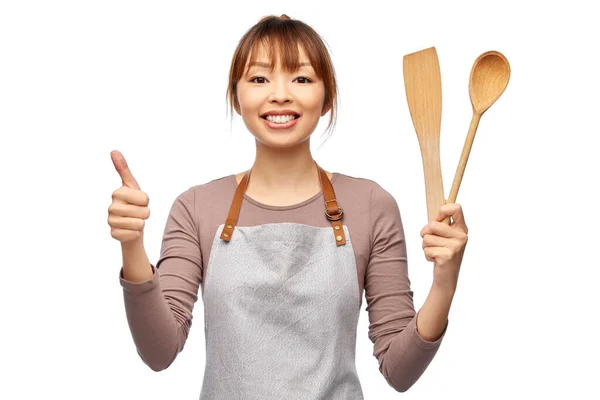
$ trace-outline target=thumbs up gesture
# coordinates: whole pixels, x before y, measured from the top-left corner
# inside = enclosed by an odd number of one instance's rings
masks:
[[[139,185],[131,172],[125,159],[119,151],[115,150],[111,152],[112,161],[122,181],[122,186],[112,193],[112,202],[108,209],[108,223],[111,228],[111,236],[122,243],[135,241],[143,239],[143,230],[145,225],[145,221],[150,215],[150,211],[148,207],[149,201],[148,195],[140,189]]]

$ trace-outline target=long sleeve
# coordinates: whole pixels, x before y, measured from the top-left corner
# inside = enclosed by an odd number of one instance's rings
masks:
[[[126,315],[131,333],[138,353],[144,362],[154,371],[166,369],[183,349],[191,327],[193,307],[198,298],[198,292],[202,277],[202,258],[195,214],[195,192],[193,187],[178,196],[172,206],[166,224],[162,241],[160,257],[156,266],[152,265],[154,273],[152,279],[144,282],[136,283],[124,280],[122,267],[119,276],[123,291]]]
[[[441,337],[433,342],[426,341],[418,333],[416,327],[416,315],[408,272],[406,242],[399,208],[393,196],[379,185],[375,185],[371,193],[370,206],[371,240],[372,247],[365,277],[365,291],[369,321],[369,338],[374,344],[374,356],[379,360],[379,369],[391,387],[400,392],[405,392],[418,380],[435,356],[447,329],[447,324]]]

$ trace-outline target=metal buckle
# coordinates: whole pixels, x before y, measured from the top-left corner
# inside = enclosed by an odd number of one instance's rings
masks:
[[[343,210],[342,207],[338,207],[339,209],[339,214],[335,215],[337,216],[332,216],[328,213],[328,209],[326,207],[325,209],[325,213],[328,220],[332,221],[336,221],[341,219],[343,214]]]

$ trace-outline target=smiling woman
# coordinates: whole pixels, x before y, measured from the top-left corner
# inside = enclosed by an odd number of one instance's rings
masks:
[[[200,399],[296,399],[361,400],[364,396],[355,363],[357,326],[364,292],[369,318],[369,335],[381,374],[396,391],[406,391],[417,381],[437,352],[446,328],[448,293],[433,292],[424,313],[415,313],[408,274],[405,238],[399,208],[393,196],[373,180],[323,170],[312,157],[309,138],[323,116],[331,112],[328,128],[333,128],[336,114],[337,88],[332,62],[322,39],[309,25],[285,16],[263,18],[242,37],[231,62],[227,98],[256,140],[256,159],[251,169],[190,187],[175,199],[166,224],[159,261],[151,265],[140,240],[140,232],[149,213],[146,197],[139,189],[122,158],[115,155],[114,163],[128,187],[119,190],[110,219],[117,239],[130,241],[123,248],[124,265],[120,276],[130,328],[140,357],[154,370],[166,369],[183,349],[192,324],[192,312],[201,285],[206,343],[206,361]],[[434,241],[434,232],[425,239]],[[418,315],[425,324],[417,325]]]

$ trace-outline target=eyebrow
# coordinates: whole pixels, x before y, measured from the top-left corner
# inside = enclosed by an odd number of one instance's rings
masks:
[[[248,67],[257,66],[265,68],[270,68],[271,66],[271,64],[270,63],[262,62],[258,62],[254,61],[256,62],[251,62]],[[299,63],[299,66],[311,66],[311,63],[309,62],[303,62]]]

